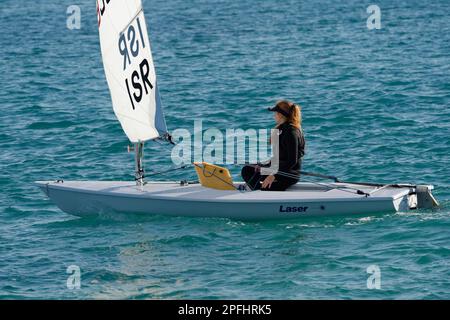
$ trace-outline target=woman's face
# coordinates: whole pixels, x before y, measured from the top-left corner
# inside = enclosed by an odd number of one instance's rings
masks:
[[[284,122],[285,117],[282,114],[278,112],[274,112],[274,119],[277,124],[279,124],[283,122]]]

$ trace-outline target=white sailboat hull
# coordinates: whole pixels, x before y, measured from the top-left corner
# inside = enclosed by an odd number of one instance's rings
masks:
[[[231,191],[222,191],[205,188],[198,184],[184,185],[175,182],[149,183],[144,186],[138,186],[133,182],[101,182],[97,181],[87,182],[66,181],[62,182],[35,182],[62,211],[78,216],[89,216],[116,212],[152,215],[225,218],[244,220],[291,219],[302,217],[310,217],[365,214],[405,211],[417,207],[417,197],[413,187],[397,187],[381,188],[335,183],[335,189],[311,183],[301,182],[284,192],[255,191],[251,192]],[[361,195],[354,192],[355,188],[371,194],[370,196]],[[428,186],[430,191],[433,186]]]

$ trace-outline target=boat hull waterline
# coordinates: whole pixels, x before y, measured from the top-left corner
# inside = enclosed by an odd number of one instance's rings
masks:
[[[301,217],[311,217],[384,213],[410,210],[417,208],[417,195],[414,187],[386,187],[382,188],[357,185],[334,183],[333,187],[305,182],[301,182],[283,192],[251,191],[225,191],[206,188],[198,184],[185,184],[177,182],[152,182],[140,187],[133,182],[67,181],[35,182],[53,202],[64,212],[81,217],[114,213],[127,213],[170,216],[205,217],[227,218],[241,220],[258,220],[291,219]],[[362,195],[355,192],[356,188],[371,195]],[[431,195],[432,186],[426,186]]]

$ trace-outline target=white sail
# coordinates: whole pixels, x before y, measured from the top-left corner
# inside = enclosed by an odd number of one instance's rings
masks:
[[[157,138],[167,133],[166,125],[162,111],[161,102],[157,85],[156,75],[141,0],[97,0],[97,11],[100,40],[103,62],[106,76],[112,99],[113,109],[123,129],[130,141],[135,143]]]

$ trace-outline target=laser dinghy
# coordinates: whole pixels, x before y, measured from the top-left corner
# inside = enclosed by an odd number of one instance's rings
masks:
[[[401,211],[419,208],[432,208],[438,204],[431,193],[433,186],[397,185],[335,182],[327,183],[301,182],[284,192],[247,191],[242,184],[232,182],[231,177],[226,169],[204,163],[196,165],[200,183],[174,182],[145,182],[142,161],[144,142],[157,139],[170,141],[163,113],[142,4],[140,0],[127,0],[109,1],[97,0],[98,24],[104,69],[111,95],[114,112],[130,141],[135,144],[136,162],[135,182],[107,181],[42,181],[35,184],[62,210],[72,215],[83,216],[103,214],[116,212],[173,216],[215,217],[245,220],[288,219],[300,217],[366,214]]]
[[[111,213],[131,213],[153,215],[226,218],[244,220],[290,219],[301,217],[313,217],[383,213],[410,210],[420,208],[432,208],[435,204],[431,194],[432,186],[372,186],[338,183],[319,185],[315,183],[301,182],[284,192],[225,190],[218,190],[205,187],[199,184],[189,184],[177,182],[154,182],[139,186],[134,182],[102,182],[60,181],[58,182],[38,182],[37,184],[58,207],[67,213],[78,216],[107,215]],[[359,195],[356,189],[365,193]]]

